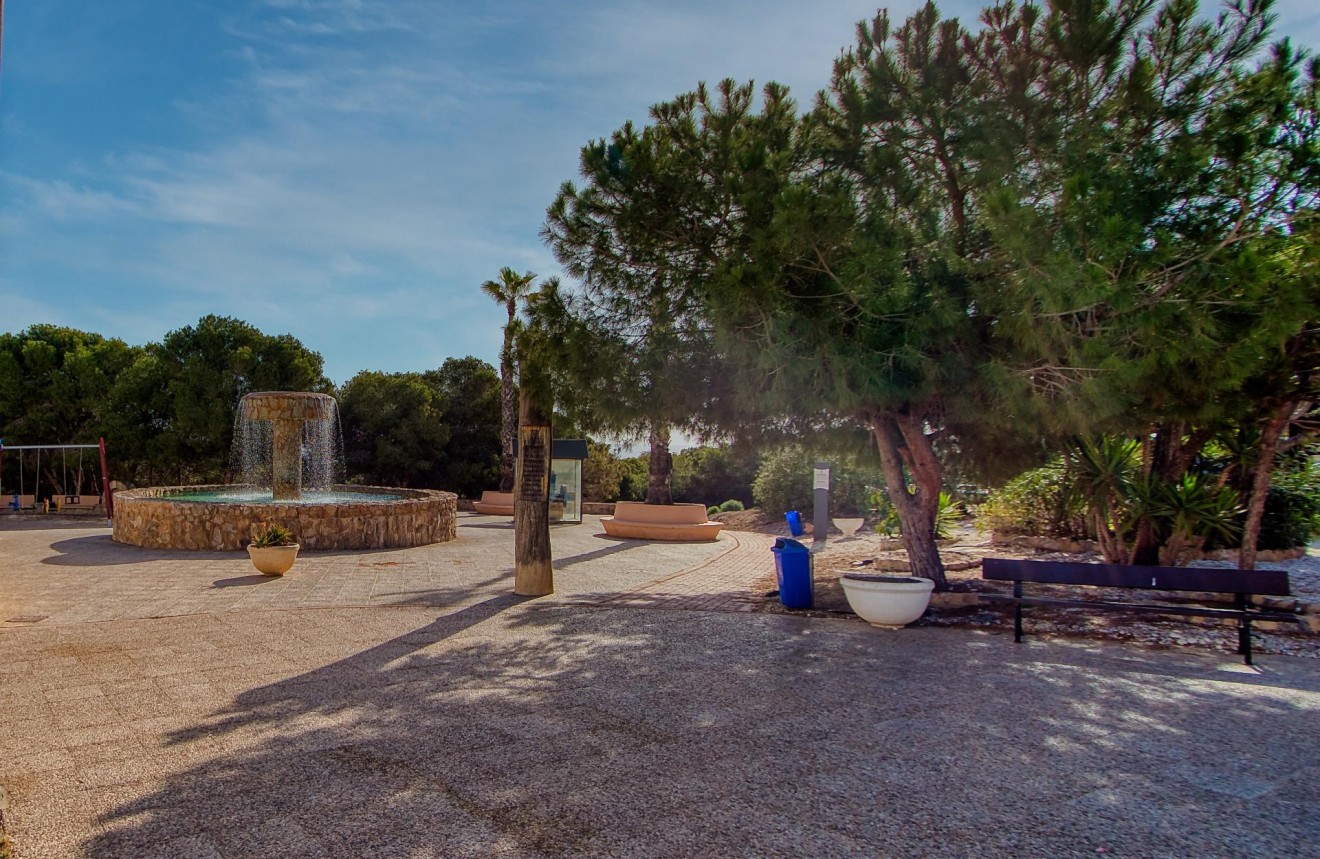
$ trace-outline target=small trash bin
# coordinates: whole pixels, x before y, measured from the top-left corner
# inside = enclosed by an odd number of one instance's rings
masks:
[[[803,536],[804,530],[801,520],[800,514],[796,511],[789,511],[784,514],[790,531],[790,535],[794,537]]]
[[[771,550],[775,557],[775,563],[781,603],[788,609],[810,609],[813,604],[812,558],[809,549],[798,541],[786,538],[776,538],[775,546]]]

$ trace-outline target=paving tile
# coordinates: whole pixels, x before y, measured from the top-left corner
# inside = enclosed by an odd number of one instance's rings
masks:
[[[769,565],[768,538],[733,533],[717,544],[661,547],[602,540],[589,529],[555,531],[559,557],[558,596],[528,601],[508,598],[508,532],[468,530],[457,543],[406,551],[309,557],[280,587],[214,587],[214,582],[248,575],[244,558],[150,559],[111,545],[115,563],[103,568],[41,564],[51,539],[0,525],[0,552],[32,559],[0,571],[0,597],[19,591],[50,615],[38,625],[0,628],[0,664],[27,701],[0,700],[0,781],[10,792],[19,859],[34,855],[151,856],[588,856],[1095,855],[1097,847],[1144,855],[1286,855],[1313,816],[1320,685],[1314,666],[1281,658],[1261,674],[1229,673],[1215,660],[1106,647],[1015,646],[999,637],[923,628],[881,637],[855,623],[749,614]],[[1022,807],[1039,808],[1030,827],[1013,823]],[[1215,766],[1192,765],[1207,748],[1215,748]],[[192,613],[151,621],[144,614],[166,610]]]

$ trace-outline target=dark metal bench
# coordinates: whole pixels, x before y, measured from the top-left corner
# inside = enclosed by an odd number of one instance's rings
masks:
[[[1165,614],[1237,619],[1240,652],[1248,665],[1252,664],[1250,624],[1254,621],[1298,621],[1296,614],[1261,610],[1251,605],[1250,596],[1290,596],[1288,575],[1285,571],[1173,567],[1148,567],[1070,562],[985,558],[982,563],[984,579],[1014,582],[1013,594],[981,594],[982,599],[1007,601],[1015,604],[1015,641],[1022,642],[1022,606],[1050,606],[1124,610]],[[1101,600],[1067,599],[1024,596],[1022,587],[1025,582],[1116,588],[1231,594],[1235,597],[1234,608],[1143,603],[1124,603]]]

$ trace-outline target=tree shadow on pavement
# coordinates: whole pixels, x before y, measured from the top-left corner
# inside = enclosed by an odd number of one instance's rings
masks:
[[[603,548],[557,558],[553,563],[554,569],[559,570],[577,564],[588,562],[634,549],[646,544],[635,541],[623,543]]]
[[[161,774],[113,805],[83,849],[98,859],[192,855],[262,857],[910,855],[1294,855],[1320,791],[1320,666],[1277,658],[1253,674],[1221,658],[1068,643],[1014,645],[1010,636],[933,629],[878,631],[852,623],[779,616],[573,608],[504,596],[473,605],[407,630],[412,610],[342,611],[274,625],[244,627],[253,648],[294,650],[302,641],[364,640],[366,647],[232,696],[226,705],[174,715],[153,759]]]

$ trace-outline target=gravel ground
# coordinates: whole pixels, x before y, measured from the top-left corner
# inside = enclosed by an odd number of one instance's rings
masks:
[[[1034,607],[1025,615],[1027,636],[1092,638],[1138,643],[1146,646],[1188,648],[1235,654],[1237,647],[1237,626],[1202,618],[1163,617],[1144,613]],[[838,580],[846,571],[875,568],[877,559],[903,561],[903,552],[893,550],[877,535],[869,533],[848,537],[835,533],[824,550],[814,555],[815,608],[806,614],[818,616],[852,615]],[[980,559],[987,556],[1069,560],[1099,560],[1097,556],[1036,552],[993,544],[969,527],[942,551],[953,593],[1005,592],[1004,586],[980,579]],[[916,625],[1011,629],[1013,614],[1010,606],[989,604],[963,605],[957,596],[946,597],[943,605],[938,595],[929,612]],[[1293,595],[1303,602],[1320,603],[1320,540],[1301,557],[1292,560],[1261,562],[1258,568],[1288,570]],[[1256,628],[1253,648],[1257,653],[1320,658],[1320,635],[1304,632],[1300,627],[1271,630]],[[1088,596],[1134,601],[1149,596],[1142,592],[1041,586],[1038,593],[1065,597]],[[748,511],[727,525],[732,528],[787,535],[786,526],[760,516],[759,511]],[[792,613],[770,596],[777,585],[772,574],[760,582],[768,597],[762,609],[774,613]],[[1234,567],[1233,560],[1196,562],[1195,566]]]

